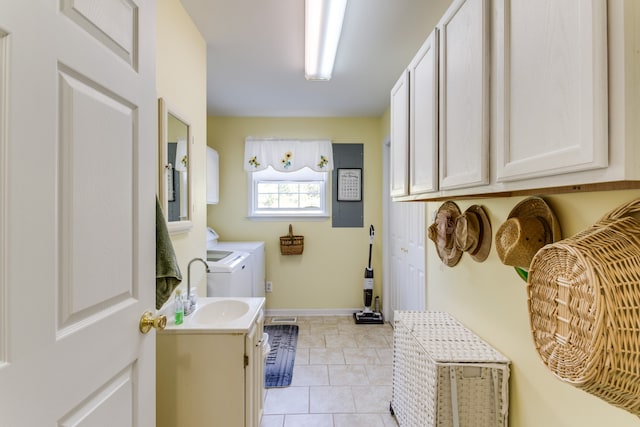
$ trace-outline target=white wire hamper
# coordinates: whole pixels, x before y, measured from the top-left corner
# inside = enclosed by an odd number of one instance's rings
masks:
[[[394,320],[393,383],[390,409],[401,427],[508,427],[509,387],[509,360],[447,313],[428,311],[395,311]]]

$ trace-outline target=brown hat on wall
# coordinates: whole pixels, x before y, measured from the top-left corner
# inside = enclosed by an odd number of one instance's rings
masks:
[[[468,253],[475,262],[483,262],[489,256],[492,240],[491,225],[488,217],[481,205],[472,205],[457,219],[454,232],[455,244],[459,249]]]
[[[543,199],[539,197],[529,197],[516,205],[509,214],[508,218],[499,228],[496,233],[495,244],[498,255],[503,264],[528,269],[534,256],[543,246],[561,239],[561,233],[560,226],[553,212]]]
[[[437,254],[444,264],[450,267],[455,266],[459,261],[462,255],[462,251],[455,245],[454,236],[456,221],[461,214],[459,207],[453,202],[447,201],[442,204],[438,210],[434,223],[428,229],[428,237],[435,243]]]

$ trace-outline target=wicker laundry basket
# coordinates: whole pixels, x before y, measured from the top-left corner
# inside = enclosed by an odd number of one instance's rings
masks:
[[[299,255],[303,253],[304,245],[304,236],[300,235],[293,235],[292,225],[290,223],[289,228],[289,234],[284,236],[280,236],[280,249],[282,255]]]
[[[571,237],[543,247],[535,256],[530,266],[528,284],[528,300],[531,329],[536,348],[545,365],[560,379],[603,399],[640,417],[640,221],[632,215],[640,212],[640,198],[622,206],[604,216],[592,226]]]
[[[394,339],[392,399],[390,409],[401,427],[508,427],[510,361],[448,313],[431,311],[394,311]]]

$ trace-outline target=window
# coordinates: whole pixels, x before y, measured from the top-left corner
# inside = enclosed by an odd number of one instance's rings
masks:
[[[316,172],[306,167],[295,172],[279,172],[270,167],[263,170],[249,173],[249,217],[255,219],[260,218],[269,219],[276,218],[280,219],[291,218],[328,218],[328,172]]]

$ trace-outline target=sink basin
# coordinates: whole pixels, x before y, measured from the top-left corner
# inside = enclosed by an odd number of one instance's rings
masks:
[[[193,320],[198,323],[203,324],[210,324],[230,322],[239,318],[248,313],[250,306],[246,302],[237,300],[229,299],[231,300],[221,300],[215,301],[198,308],[193,315]]]

